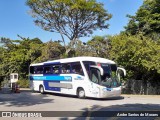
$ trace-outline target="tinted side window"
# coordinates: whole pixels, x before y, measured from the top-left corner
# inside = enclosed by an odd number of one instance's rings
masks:
[[[64,63],[66,64],[62,64],[61,71],[62,75],[63,74],[71,73],[71,67],[70,63]]]
[[[52,68],[53,71],[51,72],[54,74],[59,74],[60,72],[60,65],[53,65]]]
[[[30,73],[33,74],[43,74],[43,67],[37,66],[30,66]]]
[[[81,62],[73,62],[75,63],[71,63],[72,71],[72,73],[83,75],[84,75],[82,67],[80,63]]]
[[[88,74],[89,74],[90,70],[90,65],[96,65],[95,62],[89,61],[83,61],[83,63]]]
[[[32,66],[30,66],[30,73],[33,74],[35,73],[34,67]]]
[[[44,69],[44,74],[51,74],[52,72],[51,66],[45,66]]]
[[[37,66],[35,72],[37,74],[43,74],[43,66]]]
[[[96,65],[95,62],[89,61],[83,61],[84,67],[85,65],[86,70],[89,70],[89,66],[92,65]]]

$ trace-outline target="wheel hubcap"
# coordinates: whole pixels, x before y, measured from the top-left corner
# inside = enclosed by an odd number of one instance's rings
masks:
[[[84,97],[84,91],[80,91],[79,95],[80,97]]]
[[[40,88],[41,94],[43,92],[43,88],[41,86],[41,90]]]

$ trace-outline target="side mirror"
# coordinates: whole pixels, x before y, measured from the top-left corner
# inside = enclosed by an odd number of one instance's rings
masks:
[[[117,68],[117,74],[120,80],[120,77],[124,78],[126,75],[126,70],[124,68],[118,67]]]
[[[102,75],[103,77],[104,73],[103,69],[99,66],[92,66],[94,65],[90,66],[90,67],[98,69],[100,71],[100,75]]]

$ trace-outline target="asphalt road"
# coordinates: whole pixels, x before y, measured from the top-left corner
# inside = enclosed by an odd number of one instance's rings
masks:
[[[10,93],[9,91],[5,90],[0,91],[0,111],[62,111],[62,113],[64,113],[63,111],[83,111],[81,112],[90,111],[86,113],[88,117],[84,118],[78,117],[73,117],[63,116],[51,118],[51,117],[46,119],[59,119],[63,120],[74,119],[86,119],[88,120],[93,119],[93,120],[98,118],[94,117],[90,117],[92,113],[89,112],[92,111],[160,111],[160,96],[152,95],[122,95],[121,97],[106,99],[94,99],[92,98],[80,99],[74,96],[61,95],[57,94],[43,94],[33,92],[27,89],[21,89],[21,93]],[[129,117],[131,119],[136,120],[140,119],[141,120],[154,120],[152,119],[159,120],[160,118],[160,117],[137,117],[133,116],[135,117]],[[100,117],[97,119],[124,120],[128,120],[128,117],[125,117],[120,116],[121,117]],[[22,119],[22,118],[10,118],[12,120]],[[0,118],[1,120],[3,119],[8,120],[9,118],[4,118]],[[36,119],[45,119],[43,118],[33,118]],[[23,119],[31,119],[29,118],[23,118]]]

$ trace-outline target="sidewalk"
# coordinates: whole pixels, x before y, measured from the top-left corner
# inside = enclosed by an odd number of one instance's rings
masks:
[[[33,91],[29,88],[20,88],[20,92],[31,92]]]
[[[12,92],[10,87],[3,87],[2,89],[1,87],[0,94],[7,94],[14,93]],[[31,92],[33,91],[29,88],[20,88],[20,92]]]

